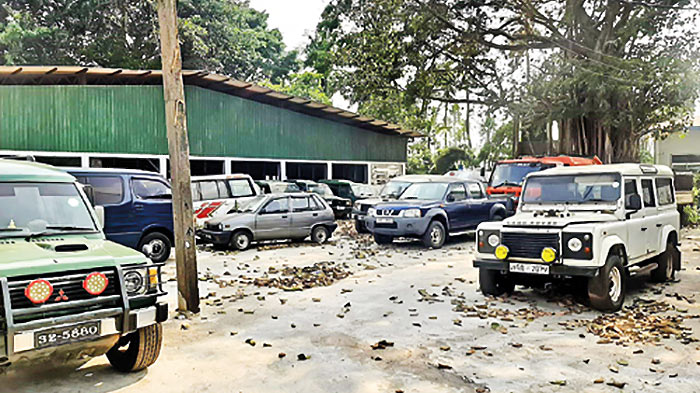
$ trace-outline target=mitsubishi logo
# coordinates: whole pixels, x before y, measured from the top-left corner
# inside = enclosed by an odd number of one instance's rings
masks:
[[[66,301],[69,299],[65,294],[64,290],[62,288],[60,291],[59,289],[58,295],[55,299],[54,301],[57,302],[62,301]]]

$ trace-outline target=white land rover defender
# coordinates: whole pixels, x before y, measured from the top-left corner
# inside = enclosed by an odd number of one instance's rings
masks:
[[[477,228],[477,255],[473,264],[480,269],[479,276],[482,294],[496,296],[513,291],[515,285],[533,285],[561,278],[586,278],[591,305],[598,310],[609,312],[620,310],[624,301],[627,277],[648,272],[654,281],[661,282],[673,279],[676,270],[680,270],[679,232],[680,218],[676,206],[672,171],[666,166],[631,164],[617,164],[579,167],[560,167],[534,173],[527,177],[516,215],[500,222],[484,222]]]

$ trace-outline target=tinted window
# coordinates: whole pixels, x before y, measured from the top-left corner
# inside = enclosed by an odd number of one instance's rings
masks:
[[[228,182],[233,198],[242,197],[252,196],[256,194],[255,193],[248,179],[232,179],[227,181]]]
[[[632,196],[634,195],[638,195],[637,186],[636,181],[633,179],[629,179],[625,181],[625,205],[628,206],[630,205],[630,201]]]
[[[474,199],[480,199],[485,197],[482,188],[479,184],[475,183],[467,183],[468,192],[471,198]]]
[[[644,207],[654,207],[656,206],[653,187],[651,179],[642,179],[642,198],[644,203]]]
[[[304,197],[296,197],[292,198],[292,211],[295,212],[299,212],[306,211],[310,210],[309,199],[310,198]]]
[[[137,198],[144,199],[157,199],[159,198],[166,199],[172,195],[170,187],[162,182],[156,180],[138,179],[134,179],[132,182],[133,191]]]
[[[94,190],[95,205],[107,205],[120,203],[123,199],[123,187],[121,177],[110,177],[96,176],[94,177],[88,177],[87,180]]]
[[[466,199],[466,190],[464,184],[461,183],[457,184],[453,184],[455,183],[451,184],[449,189],[448,200],[455,201],[462,201]]]
[[[270,201],[263,209],[261,213],[266,214],[285,213],[289,211],[289,205],[288,198],[281,198]]]
[[[659,201],[659,205],[668,205],[674,203],[674,197],[672,184],[672,180],[668,178],[660,178],[656,180],[656,184],[658,197]]]

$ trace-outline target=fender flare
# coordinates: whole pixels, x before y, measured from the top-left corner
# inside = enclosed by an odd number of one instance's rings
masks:
[[[622,256],[624,264],[626,267],[628,262],[627,253],[627,248],[624,241],[620,237],[616,235],[610,235],[603,239],[600,247],[599,262],[603,262],[600,266],[604,265],[608,255],[609,255],[611,249],[616,246],[621,246],[624,252]]]
[[[450,231],[449,224],[449,219],[446,213],[443,209],[439,208],[432,208],[425,214],[424,218],[429,221],[430,221],[439,216],[443,219],[446,227],[446,231],[448,232]]]
[[[252,241],[257,241],[256,235],[254,230],[246,226],[240,226],[230,230],[231,238],[236,232],[243,231],[248,232],[251,236]]]

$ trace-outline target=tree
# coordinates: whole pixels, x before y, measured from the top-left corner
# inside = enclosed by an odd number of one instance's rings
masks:
[[[76,65],[144,69],[160,69],[158,31],[155,6],[151,0],[113,0],[109,2],[94,0],[5,0],[0,10],[0,64]],[[257,81],[267,79],[278,83],[291,72],[298,69],[297,52],[286,50],[280,31],[267,27],[267,14],[250,8],[246,0],[180,0],[178,8],[178,18],[184,67],[222,73],[241,79]]]
[[[321,74],[307,71],[303,73],[289,75],[288,79],[276,84],[269,81],[264,81],[259,84],[279,92],[294,96],[307,98],[328,105],[332,104],[331,100],[324,91],[322,82],[323,78]]]

